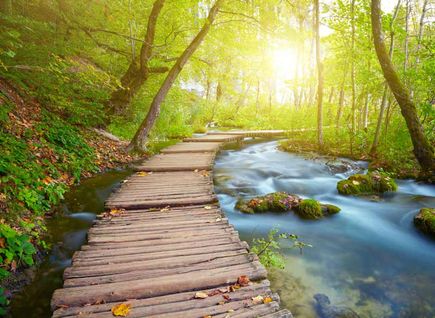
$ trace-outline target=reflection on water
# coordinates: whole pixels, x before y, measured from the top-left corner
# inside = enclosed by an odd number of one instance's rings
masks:
[[[412,223],[413,217],[421,207],[435,206],[435,187],[410,181],[398,181],[399,188],[397,193],[390,193],[378,198],[345,197],[338,194],[335,187],[337,182],[348,175],[366,169],[366,163],[347,160],[333,163],[324,158],[308,159],[302,156],[277,151],[275,141],[266,143],[249,145],[240,150],[223,150],[216,161],[214,173],[216,191],[223,209],[243,238],[249,241],[255,236],[264,235],[272,228],[278,226],[283,231],[298,234],[305,243],[313,244],[313,248],[305,250],[303,256],[293,250],[285,252],[287,265],[285,270],[272,270],[270,277],[273,286],[280,294],[283,303],[297,317],[318,317],[313,308],[313,294],[324,293],[330,298],[332,305],[350,307],[362,317],[424,317],[433,318],[435,314],[435,242],[417,232]],[[302,220],[292,213],[280,214],[245,215],[233,209],[238,196],[246,198],[275,191],[285,191],[339,206],[343,209],[338,215],[315,221]]]
[[[11,316],[15,318],[36,318],[51,317],[50,302],[53,291],[63,285],[62,275],[65,268],[71,265],[71,258],[74,252],[80,248],[86,241],[86,234],[97,214],[104,211],[104,203],[114,187],[118,186],[120,181],[131,173],[127,171],[111,171],[84,181],[68,193],[63,203],[59,208],[58,215],[49,220],[47,225],[50,236],[45,240],[53,246],[50,252],[36,271],[34,281],[21,292],[13,297],[11,305]]]

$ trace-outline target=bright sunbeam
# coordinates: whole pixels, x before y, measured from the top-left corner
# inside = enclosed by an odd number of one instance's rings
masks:
[[[272,52],[272,59],[273,65],[277,80],[291,80],[295,78],[295,74],[298,67],[298,60],[296,50],[292,48],[286,48],[284,49],[277,49]]]

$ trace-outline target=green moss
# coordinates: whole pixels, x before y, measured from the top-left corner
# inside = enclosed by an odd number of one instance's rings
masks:
[[[277,212],[284,212],[289,211],[293,208],[299,204],[300,199],[298,196],[286,193],[287,192],[275,192],[263,196],[259,196],[251,199],[247,201],[240,199],[236,204],[235,208],[239,210],[244,213],[252,214],[254,213]]]
[[[348,179],[339,181],[337,184],[337,189],[340,194],[349,195],[361,195],[381,193],[397,190],[397,185],[394,180],[387,175],[383,173],[375,171],[364,175],[362,174],[356,174],[349,177]]]
[[[324,206],[326,207],[328,215],[329,214],[336,214],[340,212],[341,210],[340,208],[334,205],[330,204],[325,204]]]
[[[321,204],[317,201],[313,199],[306,199],[301,201],[296,210],[296,213],[303,218],[310,219],[318,219],[323,217],[322,209]]]
[[[427,234],[429,234],[435,237],[435,208],[422,208],[419,212],[414,218],[414,223],[417,228],[423,232]]]

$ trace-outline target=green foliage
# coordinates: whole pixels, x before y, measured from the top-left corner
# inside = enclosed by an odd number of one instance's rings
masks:
[[[287,233],[280,233],[279,229],[274,228],[270,230],[266,238],[254,238],[251,249],[252,252],[257,254],[261,263],[267,268],[271,267],[275,267],[283,269],[285,266],[285,261],[284,257],[280,251],[284,248],[296,248],[300,250],[300,253],[302,253],[303,249],[307,247],[312,247],[312,245],[299,241],[298,235]],[[290,241],[291,245],[287,246]]]
[[[318,219],[323,217],[322,208],[320,204],[317,200],[311,199],[305,199],[300,202],[300,203],[297,208],[297,214],[302,217],[308,219]]]
[[[2,243],[0,250],[0,264],[8,266],[14,262],[16,262],[15,267],[21,264],[29,266],[34,264],[33,256],[36,252],[36,249],[30,241],[30,237],[27,235],[19,233],[6,224],[0,224],[0,239]]]
[[[6,313],[6,308],[9,303],[4,293],[4,289],[0,287],[0,316],[5,315]],[[1,275],[0,278],[1,280]]]

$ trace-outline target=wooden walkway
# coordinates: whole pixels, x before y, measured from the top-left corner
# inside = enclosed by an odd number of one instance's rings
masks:
[[[244,318],[253,317],[292,317],[289,311],[280,309],[278,295],[271,292],[266,270],[259,262],[257,256],[249,252],[249,246],[240,240],[238,234],[221,211],[214,193],[211,171],[215,155],[223,143],[240,140],[246,136],[265,136],[265,132],[238,132],[233,134],[210,134],[196,138],[187,138],[184,142],[164,149],[161,155],[155,156],[135,167],[137,172],[127,179],[117,191],[113,193],[106,203],[107,212],[100,216],[88,233],[88,243],[73,255],[73,266],[66,269],[64,275],[64,288],[55,291],[51,304],[55,317],[113,317],[116,306],[123,305],[129,306],[127,317],[167,317],[171,318],[198,317]]]

